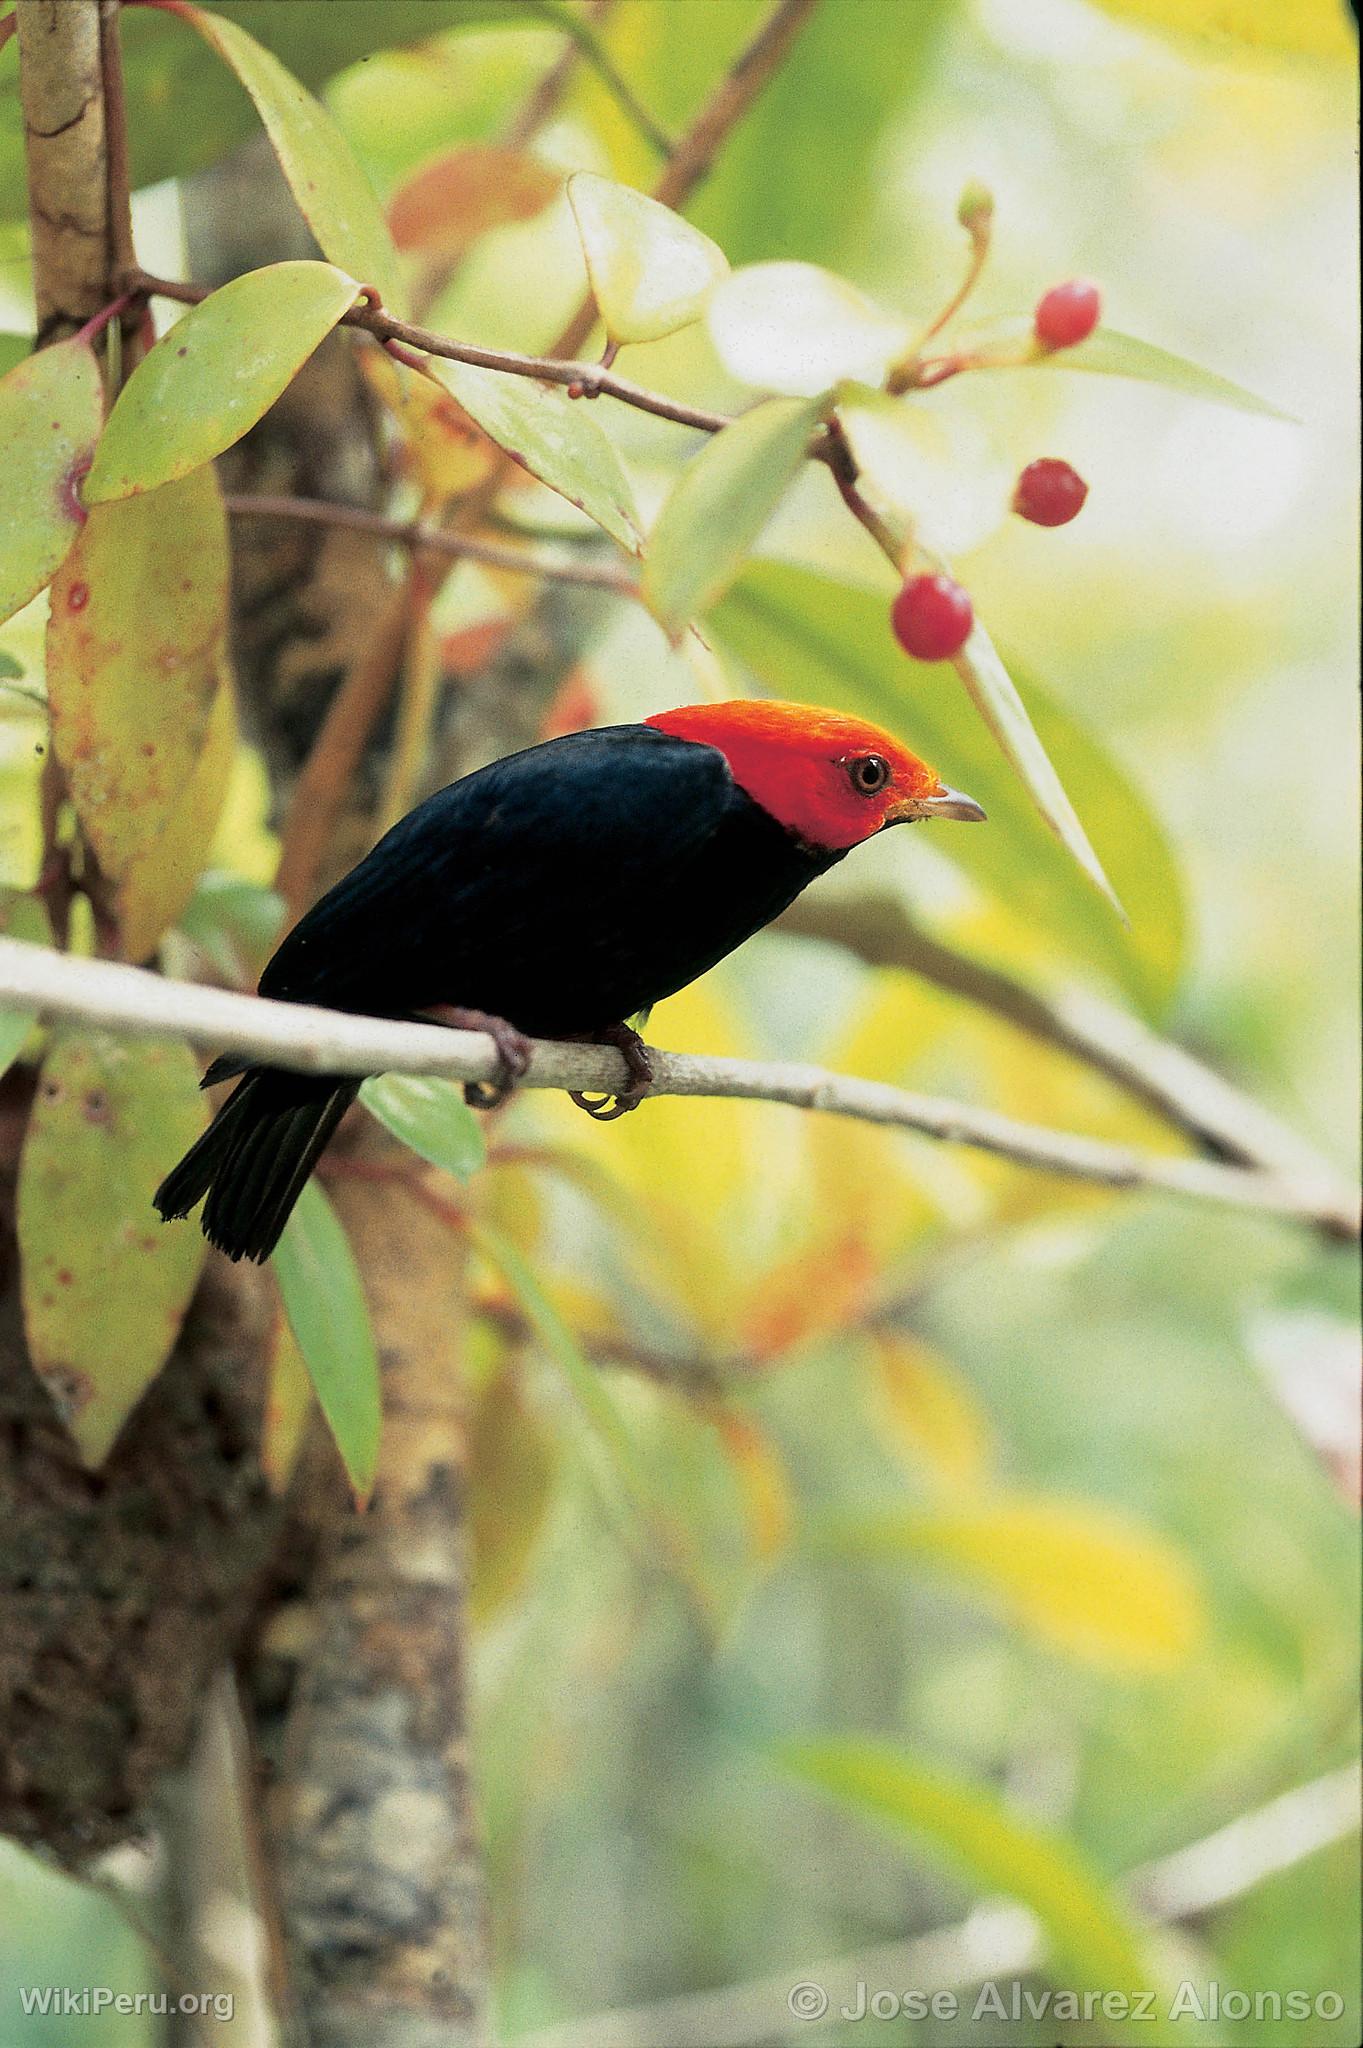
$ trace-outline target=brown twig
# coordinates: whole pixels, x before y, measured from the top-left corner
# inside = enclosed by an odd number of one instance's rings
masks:
[[[579,563],[449,531],[422,520],[403,520],[336,502],[279,495],[227,494],[224,502],[232,517],[279,518],[326,527],[343,527],[419,551],[423,550],[457,559],[466,559],[509,572],[638,597],[638,584],[628,574],[604,564]]]
[[[730,416],[692,406],[636,384],[598,363],[490,349],[458,341],[393,316],[367,301],[350,308],[339,324],[367,331],[383,343],[394,339],[435,357],[566,387],[579,387],[581,397],[609,396],[643,411],[704,432],[714,432],[730,423]],[[163,297],[189,305],[199,304],[210,295],[207,287],[160,278],[133,266],[123,281],[126,287],[142,295]]]
[[[797,36],[817,6],[819,0],[780,0],[736,59],[672,151],[651,195],[660,203],[680,211],[708,173],[722,145],[784,62]],[[597,317],[594,299],[588,294],[556,341],[555,355],[574,356],[591,332]]]
[[[296,783],[285,828],[276,885],[294,919],[302,913],[314,896],[320,867],[370,735],[396,684],[405,636],[408,600],[406,584],[397,584],[370,635],[331,702],[324,721]]]
[[[434,574],[428,561],[414,555],[408,584],[401,678],[396,725],[378,809],[377,829],[382,834],[391,828],[414,804],[438,702],[440,675],[439,648],[430,612],[446,568]]]

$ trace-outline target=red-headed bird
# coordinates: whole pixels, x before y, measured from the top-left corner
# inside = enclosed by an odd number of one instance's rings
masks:
[[[881,728],[841,714],[774,701],[735,701],[662,712],[647,721],[561,736],[491,764],[440,790],[400,821],[286,936],[258,982],[262,996],[389,1018],[429,1015],[493,1032],[503,1059],[503,1085],[469,1099],[495,1101],[525,1065],[525,1036],[614,1043],[624,1051],[632,1080],[611,1108],[582,1102],[600,1116],[633,1107],[648,1087],[648,1055],[626,1021],[693,981],[774,918],[853,847],[890,825],[928,818],[983,819],[983,811]],[[232,1258],[264,1259],[275,1246],[301,1189],[361,1084],[355,1077],[304,1075],[227,1059],[214,1062],[204,1083],[243,1076],[209,1128],[163,1182],[154,1199],[163,1218],[184,1217],[205,1193],[204,1234]]]

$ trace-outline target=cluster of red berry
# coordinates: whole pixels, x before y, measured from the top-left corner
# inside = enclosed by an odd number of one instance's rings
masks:
[[[948,660],[962,649],[973,627],[973,609],[969,593],[946,574],[921,574],[908,578],[896,596],[891,613],[892,627],[904,651],[920,661]],[[1088,486],[1070,464],[1058,458],[1041,458],[1028,465],[1018,477],[1011,508],[1026,521],[1045,527],[1064,526],[1077,516],[1087,498]],[[1073,346],[1090,337],[1098,322],[1101,304],[1096,286],[1076,279],[1050,288],[1037,303],[1032,324],[1036,343],[1046,353]]]

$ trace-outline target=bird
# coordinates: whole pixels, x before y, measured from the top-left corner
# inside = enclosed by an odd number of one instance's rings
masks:
[[[258,980],[261,996],[391,1019],[424,1019],[491,1033],[499,1053],[498,1081],[465,1089],[477,1107],[494,1107],[526,1070],[532,1037],[613,1044],[624,1054],[628,1077],[615,1097],[573,1099],[604,1119],[637,1107],[652,1079],[647,1049],[629,1021],[693,981],[774,919],[812,882],[863,842],[897,823],[942,818],[981,822],[985,813],[888,732],[849,714],[770,699],[744,699],[664,710],[641,721],[562,734],[481,767],[433,794],[399,821],[287,933]],[[236,1089],[153,1197],[163,1220],[184,1218],[204,1196],[203,1233],[230,1258],[263,1261],[273,1251],[305,1183],[360,1087],[358,1076],[301,1074],[228,1056],[210,1065],[203,1086],[236,1077]]]

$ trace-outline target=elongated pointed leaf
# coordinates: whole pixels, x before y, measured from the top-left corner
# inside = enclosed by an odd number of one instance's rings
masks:
[[[806,447],[819,419],[820,400],[772,399],[756,406],[709,440],[683,471],[661,511],[648,544],[641,587],[651,610],[673,637],[717,600],[740,572],[747,555],[805,457]]]
[[[1024,677],[1029,705],[1049,754],[1098,831],[1104,858],[1132,918],[1124,928],[1041,821],[1026,792],[983,724],[970,714],[939,665],[914,664],[901,650],[889,630],[889,597],[783,565],[754,563],[711,615],[712,631],[773,694],[847,710],[895,730],[952,785],[970,791],[988,812],[988,826],[937,831],[934,843],[999,899],[1079,960],[1100,965],[1154,1018],[1165,1007],[1181,973],[1186,937],[1181,873],[1162,826],[1136,788],[1093,736],[1030,675]]]
[[[467,1180],[485,1162],[486,1146],[479,1120],[466,1103],[460,1086],[440,1078],[385,1074],[364,1081],[360,1098],[366,1108],[397,1138],[421,1158],[461,1180]]]
[[[406,313],[405,289],[393,242],[378,201],[348,143],[328,109],[274,55],[231,18],[187,5],[181,11],[230,65],[253,100],[287,182],[321,250],[332,263],[380,292],[386,306],[401,318]]]
[[[517,463],[577,506],[632,553],[639,545],[638,518],[631,489],[614,448],[590,409],[590,401],[570,399],[562,388],[470,365],[440,361],[437,372],[467,414]]]
[[[83,495],[87,506],[155,489],[215,459],[255,425],[358,296],[354,280],[330,264],[298,260],[266,266],[231,281],[183,317],[139,363],[116,402],[97,447]]]
[[[48,631],[48,684],[54,742],[78,813],[107,877],[130,888],[137,902],[134,958],[144,956],[164,928],[156,903],[172,918],[184,905],[208,849],[231,757],[231,702],[221,683],[229,574],[225,518],[215,475],[205,467],[160,490],[94,508],[54,582]],[[216,706],[212,766],[199,772]]]
[[[164,1363],[177,1337],[206,1249],[199,1231],[165,1229],[152,1208],[153,1191],[169,1165],[195,1140],[207,1120],[195,1062],[183,1044],[118,1040],[103,1034],[62,1033],[44,1064],[20,1163],[17,1214],[25,1326],[30,1353],[87,1463],[101,1463],[133,1405]]]
[[[1001,1890],[1032,1910],[1050,1939],[1065,1983],[1133,1992],[1150,1983],[1142,1935],[1073,1842],[1015,1817],[994,1792],[928,1764],[897,1748],[871,1741],[829,1739],[788,1743],[778,1750],[777,1759],[785,1768],[851,1810],[874,1818],[915,1852],[927,1845],[985,1897]]]
[[[1185,1558],[1156,1533],[1091,1503],[1017,1494],[968,1504],[852,1517],[830,1524],[814,1540],[820,1555],[927,1561],[956,1574],[1021,1625],[1084,1661],[1115,1670],[1155,1671],[1170,1668],[1187,1656],[1203,1627],[1202,1603]]]
[[[269,1337],[266,1361],[266,1398],[261,1437],[261,1465],[273,1489],[280,1494],[287,1489],[306,1435],[306,1429],[315,1396],[311,1378],[281,1302],[277,1307]]]
[[[367,1500],[376,1476],[381,1423],[379,1363],[363,1289],[346,1234],[327,1197],[314,1180],[306,1183],[271,1260],[290,1326],[357,1497]]]
[[[1219,56],[1244,50],[1293,57],[1357,64],[1357,44],[1348,27],[1348,11],[1333,0],[1096,0],[1096,4],[1123,22],[1167,35],[1177,46],[1200,53],[1199,44]]]
[[[1016,316],[971,335],[971,345],[982,350],[981,368],[1018,367],[1083,371],[1156,384],[1182,395],[1215,403],[1253,415],[1296,424],[1293,415],[1237,383],[1182,356],[1102,324],[1086,342],[1035,358],[1028,353],[1033,326],[1029,316]],[[990,361],[995,350],[1000,360]]]
[[[567,191],[579,231],[593,294],[609,339],[620,344],[658,339],[692,323],[702,315],[712,289],[728,272],[728,261],[717,245],[670,208],[623,184],[581,171],[568,180]]]
[[[953,663],[979,713],[1026,788],[1041,817],[1091,881],[1124,920],[1127,915],[1093,847],[1015,685],[983,624],[976,618],[967,642]]]
[[[103,417],[103,388],[97,359],[88,344],[71,338],[27,357],[0,379],[0,621],[9,618],[47,584],[75,540],[83,517],[78,482],[93,453]]]

